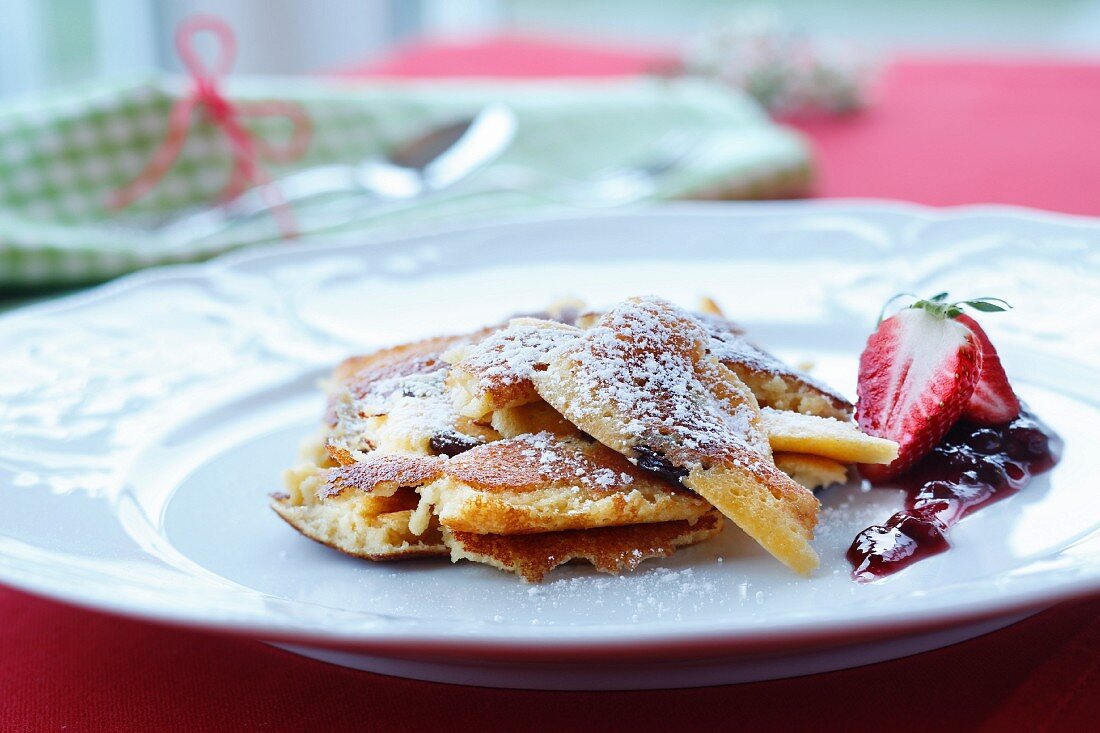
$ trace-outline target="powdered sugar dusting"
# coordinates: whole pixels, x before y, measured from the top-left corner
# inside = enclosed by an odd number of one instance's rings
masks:
[[[497,331],[470,348],[454,366],[476,377],[478,388],[483,391],[505,388],[529,381],[538,365],[545,365],[547,356],[551,350],[575,339],[579,330],[557,322],[521,317],[510,322],[507,328]]]
[[[386,430],[389,434],[429,435],[453,431],[460,418],[445,387],[446,368],[433,371],[383,379],[371,384],[358,394],[346,390],[335,403],[336,425],[332,432],[332,441],[337,444],[344,443],[350,448],[360,450],[371,448],[367,437],[378,430],[372,426],[372,420],[383,415],[387,417]]]
[[[559,348],[571,366],[567,377],[588,399],[570,404],[570,418],[579,423],[607,414],[609,407],[624,419],[621,430],[638,445],[676,446],[682,453],[699,458],[718,452],[732,441],[748,446],[747,437],[753,429],[754,410],[746,404],[735,409],[718,401],[700,378],[721,378],[707,370],[718,369],[705,355],[709,335],[691,315],[656,297],[629,300],[608,312],[575,343]]]
[[[805,372],[795,369],[747,341],[740,333],[730,329],[734,327],[723,319],[699,313],[696,318],[706,330],[710,338],[707,350],[722,363],[743,365],[753,371],[784,377],[792,378],[836,400],[846,404],[847,400],[830,387],[818,381]]]
[[[728,606],[731,599],[728,592],[713,579],[702,574],[689,567],[676,570],[661,566],[656,566],[627,575],[607,576],[584,575],[553,580],[527,589],[527,596],[540,603],[535,611],[544,612],[543,603],[553,608],[572,607],[579,599],[597,607],[604,605],[607,599],[624,594],[615,601],[633,609],[630,621],[639,622],[642,617],[681,620],[705,608]]]
[[[556,483],[568,483],[578,487],[600,491],[628,490],[634,482],[634,477],[627,473],[600,464],[595,456],[584,450],[589,446],[577,439],[559,437],[549,432],[518,436],[510,441],[520,446],[519,455],[526,459],[541,481]]]

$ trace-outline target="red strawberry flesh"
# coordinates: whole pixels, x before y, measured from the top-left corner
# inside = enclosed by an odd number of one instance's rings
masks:
[[[995,348],[981,326],[970,316],[963,314],[955,318],[970,329],[980,347],[982,353],[980,378],[969,401],[962,414],[963,418],[980,425],[999,425],[1010,421],[1017,417],[1020,411],[1020,403],[1009,383],[1008,379]]]
[[[960,416],[970,400],[981,369],[981,351],[970,329],[955,320],[917,308],[909,308],[882,322],[869,339],[860,360],[856,420],[863,432],[896,441],[899,445],[899,456],[889,465],[866,465],[861,467],[862,475],[875,482],[899,476],[935,447]]]

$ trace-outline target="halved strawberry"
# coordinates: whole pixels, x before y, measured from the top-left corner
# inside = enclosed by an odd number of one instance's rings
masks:
[[[991,425],[1002,424],[1016,418],[1020,411],[1020,403],[1009,383],[1008,379],[995,348],[981,326],[971,316],[961,314],[954,317],[971,330],[980,346],[982,354],[982,366],[979,380],[969,401],[962,414],[963,418],[982,425]]]
[[[863,432],[899,442],[899,455],[890,465],[861,465],[863,475],[874,482],[899,476],[931,450],[943,437],[960,416],[970,400],[981,369],[981,350],[972,331],[949,315],[944,301],[946,293],[920,302],[883,321],[869,338],[860,360],[856,419]]]

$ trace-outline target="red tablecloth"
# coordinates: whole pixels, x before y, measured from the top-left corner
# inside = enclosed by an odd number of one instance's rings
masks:
[[[820,165],[819,196],[892,198],[933,205],[988,203],[1013,204],[1087,215],[1100,215],[1100,63],[903,59],[886,66],[874,87],[872,107],[856,116],[795,123],[813,140]],[[567,75],[610,76],[665,69],[672,57],[658,51],[606,50],[527,40],[504,39],[487,43],[413,45],[382,62],[346,73],[393,76],[487,76],[548,77]]]
[[[853,729],[868,724],[890,730],[1094,730],[1100,711],[1100,604],[1094,599],[1064,605],[985,637],[912,658],[811,677],[721,688],[637,693],[552,693],[474,689],[408,681],[346,670],[299,658],[255,642],[148,625],[78,610],[0,589],[0,731],[445,730],[604,730]],[[822,165],[821,195],[892,197],[933,204],[992,202],[1023,204],[1076,213],[1100,214],[1100,144],[1092,139],[1100,113],[1100,65],[912,60],[893,64],[883,75],[874,109],[854,119],[817,121],[801,127],[815,142]],[[355,73],[545,76],[567,74],[619,74],[651,69],[665,60],[660,53],[596,50],[508,39],[486,44],[417,47]]]

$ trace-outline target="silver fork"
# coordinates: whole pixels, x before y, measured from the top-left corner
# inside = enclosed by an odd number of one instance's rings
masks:
[[[584,177],[563,176],[542,169],[511,163],[497,163],[483,169],[480,177],[404,201],[382,201],[372,197],[350,196],[319,206],[305,206],[297,210],[305,234],[328,233],[383,216],[400,215],[431,204],[476,199],[487,194],[516,192],[551,202],[579,208],[605,208],[640,202],[656,193],[662,176],[681,165],[700,149],[704,134],[675,129],[664,134],[645,156],[634,162],[603,167]]]
[[[340,194],[359,203],[370,198],[382,205],[388,202],[428,198],[458,184],[466,177],[489,164],[508,148],[516,135],[518,121],[514,112],[503,104],[489,104],[473,116],[433,127],[386,154],[349,164],[331,164],[307,168],[251,189],[229,201],[180,215],[158,225],[157,232],[164,237],[199,238],[224,231],[235,224],[270,213],[274,206],[270,191],[277,191],[278,199],[293,205]]]
[[[616,206],[644,199],[656,193],[661,176],[681,165],[699,149],[703,136],[699,133],[673,129],[658,139],[654,148],[643,158],[635,162],[604,167],[582,178],[565,177],[545,170],[514,164],[498,164],[486,170],[485,180],[479,181],[479,186],[499,190],[515,190],[577,206],[588,207]]]
[[[509,163],[497,163],[485,169],[481,177],[439,193],[406,203],[377,204],[357,210],[353,201],[343,202],[345,214],[330,216],[331,226],[324,229],[337,228],[383,215],[404,213],[429,203],[476,198],[486,194],[516,192],[557,203],[580,208],[604,208],[624,205],[644,200],[657,191],[661,176],[681,165],[700,149],[705,135],[694,131],[672,130],[661,136],[652,150],[635,162],[605,166],[582,178],[558,175],[542,169]]]

